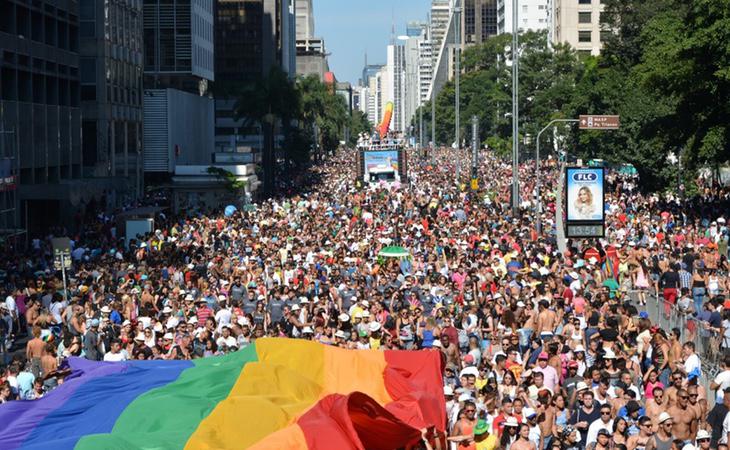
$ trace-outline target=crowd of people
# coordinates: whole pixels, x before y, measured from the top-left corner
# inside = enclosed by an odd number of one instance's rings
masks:
[[[72,237],[73,263],[66,290],[52,263],[51,235],[33,240],[28,252],[7,257],[0,306],[0,348],[5,366],[0,375],[0,402],[40,398],[63,382],[69,373],[62,362],[70,355],[100,361],[201,358],[236,351],[265,336],[300,338],[351,349],[398,349],[442,352],[447,434],[428,434],[422,445],[442,449],[579,450],[726,449],[730,426],[730,358],[717,373],[704,374],[692,333],[718,336],[718,354],[730,346],[730,310],[728,302],[728,231],[724,217],[729,196],[709,190],[691,198],[641,193],[637,176],[609,171],[606,180],[606,238],[573,241],[568,251],[560,253],[555,232],[555,191],[560,171],[554,160],[542,168],[543,236],[537,233],[534,218],[536,200],[534,164],[520,165],[522,202],[520,214],[513,217],[510,206],[511,164],[485,151],[480,156],[480,189],[473,193],[464,180],[455,180],[455,165],[468,160],[445,148],[422,155],[411,152],[408,182],[355,187],[355,154],[344,151],[313,168],[310,182],[289,195],[263,201],[253,210],[180,216],[167,213],[156,217],[156,230],[126,245],[117,235],[113,218],[102,214]],[[690,314],[700,327],[665,330],[653,323],[642,305],[660,301],[666,306],[665,314]],[[408,250],[408,258],[386,258],[377,255],[383,247],[398,245]],[[13,345],[22,335],[29,339],[22,353]],[[699,379],[710,376],[709,390]]]

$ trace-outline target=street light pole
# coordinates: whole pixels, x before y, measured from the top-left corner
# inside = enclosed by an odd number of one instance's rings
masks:
[[[460,14],[461,10],[459,0],[456,0],[454,7],[455,39],[455,71],[454,75],[455,83],[455,136],[457,153],[460,148],[460,49],[461,45],[460,26]]]
[[[536,156],[536,185],[537,205],[535,215],[536,228],[538,236],[540,236],[542,232],[542,224],[541,220],[542,206],[541,190],[542,184],[542,178],[540,172],[540,138],[543,132],[556,123],[575,123],[580,121],[577,119],[554,119],[545,126],[537,135]]]
[[[518,115],[519,111],[518,102],[518,84],[519,74],[518,70],[519,60],[518,35],[519,30],[518,21],[519,17],[518,12],[518,0],[513,0],[513,20],[512,43],[512,97],[513,153],[513,160],[512,201],[512,213],[513,217],[517,216],[519,209],[519,147],[518,124]]]

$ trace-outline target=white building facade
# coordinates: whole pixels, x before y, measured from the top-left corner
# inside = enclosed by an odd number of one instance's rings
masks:
[[[518,13],[519,29],[525,31],[529,30],[534,31],[547,30],[551,30],[552,13],[550,13],[553,0],[518,0],[517,4],[519,9]],[[513,12],[514,0],[497,0],[497,24],[498,34],[511,33],[513,29]]]

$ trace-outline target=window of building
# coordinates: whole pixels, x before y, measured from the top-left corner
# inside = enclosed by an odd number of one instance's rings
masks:
[[[582,11],[578,13],[579,17],[578,18],[579,23],[584,24],[588,24],[592,23],[592,13],[589,11]]]
[[[579,0],[578,3],[581,4],[586,4],[590,5],[592,2],[592,0]]]
[[[580,30],[582,31],[578,31],[578,42],[585,43],[590,43],[592,39],[591,34],[593,33],[589,30]]]

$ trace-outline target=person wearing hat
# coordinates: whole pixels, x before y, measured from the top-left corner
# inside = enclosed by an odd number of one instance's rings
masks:
[[[502,431],[500,437],[500,448],[508,449],[516,442],[518,438],[519,424],[518,420],[514,417],[510,416],[504,421]]]
[[[101,338],[100,340],[99,329],[100,322],[97,318],[90,321],[90,326],[84,337],[83,344],[84,346],[85,358],[93,361],[99,361],[103,358],[100,350]]]
[[[474,446],[476,450],[496,450],[499,444],[497,437],[492,433],[490,433],[490,425],[485,419],[479,419],[474,429]]]
[[[559,385],[560,379],[556,369],[552,366],[548,364],[549,356],[547,352],[541,352],[538,357],[538,362],[537,366],[533,369],[533,373],[542,373],[544,378],[544,386],[552,392],[555,392],[555,388]]]
[[[610,440],[611,440],[612,434],[610,430],[603,428],[598,431],[597,434],[596,441],[586,446],[586,450],[608,450],[612,448]]]
[[[695,441],[696,447],[700,450],[710,450],[711,437],[710,433],[704,429],[700,429],[696,435]]]

